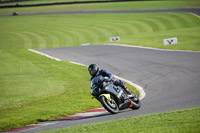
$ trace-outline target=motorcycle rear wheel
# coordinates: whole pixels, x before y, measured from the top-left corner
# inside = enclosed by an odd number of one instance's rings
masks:
[[[133,104],[131,108],[131,109],[136,110],[140,108],[141,106],[141,102],[137,97],[137,100],[133,101],[133,103],[131,104]]]
[[[119,112],[119,108],[114,99],[111,95],[111,97],[110,101],[104,96],[100,97],[99,99],[104,108],[109,112],[113,114],[115,114]]]

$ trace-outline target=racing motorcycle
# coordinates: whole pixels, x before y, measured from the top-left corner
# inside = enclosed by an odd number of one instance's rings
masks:
[[[93,96],[93,98],[96,98],[103,106],[107,111],[113,114],[115,114],[119,112],[119,110],[123,110],[129,108],[133,109],[134,110],[139,109],[141,106],[141,102],[137,96],[135,94],[135,97],[129,98],[127,93],[122,87],[114,85],[114,81],[113,79],[109,79],[100,75],[92,79],[91,84],[91,93]]]

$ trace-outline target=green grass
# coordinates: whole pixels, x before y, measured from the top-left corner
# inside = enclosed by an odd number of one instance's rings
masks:
[[[38,4],[53,3],[71,2],[75,2],[88,1],[113,1],[111,0],[31,0],[27,1],[23,1],[15,2],[5,3],[1,3],[0,6],[15,5],[17,4],[22,5]],[[191,3],[191,1],[197,2],[199,0],[176,0],[174,1],[179,1],[184,3],[188,2],[186,3]],[[163,2],[170,1],[168,0],[157,0],[156,1]],[[154,1],[156,0],[146,0],[147,1]],[[125,2],[127,2],[126,0]],[[121,1],[120,3],[122,3]],[[134,3],[134,0],[133,1]]]
[[[97,44],[111,43],[109,41],[109,37],[116,36],[121,36],[121,41],[117,43],[125,44],[159,48],[166,49],[190,50],[199,51],[200,49],[200,40],[199,36],[200,32],[200,19],[193,15],[185,13],[144,13],[142,14],[92,14],[60,15],[31,16],[9,17],[4,17],[0,18],[1,30],[0,34],[1,38],[1,42],[0,49],[22,49],[34,48],[32,49],[41,48],[66,47],[67,46],[79,46],[84,43]],[[178,37],[178,44],[170,46],[163,46],[163,39],[172,37]]]
[[[21,127],[28,124],[35,123],[42,121],[54,119],[64,116],[67,116],[81,111],[101,106],[95,100],[91,100],[89,75],[86,67],[82,67],[65,62],[58,62],[47,58],[42,56],[37,55],[26,50],[0,50],[1,67],[0,72],[0,89],[1,93],[0,100],[0,130],[10,129],[16,127]]]
[[[14,12],[18,11],[20,15],[21,14],[42,13],[53,12],[67,12],[78,11],[105,10],[125,10],[144,9],[153,9],[180,8],[187,8],[200,7],[200,3],[199,1],[191,0],[186,1],[182,0],[183,1],[143,1],[127,2],[123,2],[105,3],[98,3],[84,4],[80,4],[62,5],[47,6],[35,7],[30,7],[16,8],[12,8],[0,9],[0,15],[10,15]]]
[[[60,129],[49,131],[44,132],[46,133],[59,133],[63,132],[67,133],[69,132],[80,133],[78,132],[85,133],[134,133],[132,132],[141,133],[199,133],[200,131],[200,108],[193,108],[191,109],[181,110],[163,113],[146,115],[119,119],[105,122],[101,122],[90,124],[76,126]]]
[[[1,67],[0,72],[0,115],[0,131],[8,129],[17,127],[21,127],[28,124],[37,123],[43,121],[51,120],[70,115],[93,108],[102,107],[98,101],[91,99],[90,90],[90,77],[87,71],[86,67],[79,66],[66,62],[59,62],[34,53],[30,52],[26,50],[0,50]]]
[[[51,3],[55,3],[68,2],[74,2],[89,1],[111,1],[109,0],[30,0],[26,1],[22,1],[14,2],[1,3],[0,6],[13,5],[19,4],[22,5],[37,4]]]

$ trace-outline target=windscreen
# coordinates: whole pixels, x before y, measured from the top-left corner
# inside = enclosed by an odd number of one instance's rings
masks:
[[[97,84],[99,80],[102,76],[98,76],[94,78],[93,78],[91,82],[91,88],[92,88],[97,85]]]

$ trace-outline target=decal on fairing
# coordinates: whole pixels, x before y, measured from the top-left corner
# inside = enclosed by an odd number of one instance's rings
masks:
[[[102,94],[98,97],[105,96],[108,101],[111,101],[110,94]]]
[[[117,96],[120,98],[123,92],[122,89]]]

